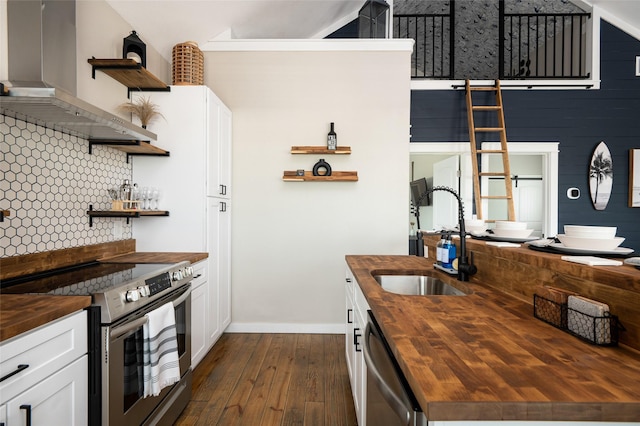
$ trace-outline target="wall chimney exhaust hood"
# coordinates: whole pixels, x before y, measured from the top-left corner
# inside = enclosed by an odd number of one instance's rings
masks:
[[[154,133],[88,103],[76,97],[76,49],[75,0],[7,0],[8,66],[8,80],[4,82],[6,93],[0,94],[0,114],[89,140],[110,141],[154,141],[158,138]]]

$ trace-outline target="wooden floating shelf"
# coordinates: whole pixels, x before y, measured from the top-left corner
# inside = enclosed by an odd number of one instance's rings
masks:
[[[169,156],[170,152],[152,145],[148,142],[136,140],[107,140],[101,139],[99,140],[89,140],[89,153],[92,154],[92,147],[95,145],[104,145],[121,151],[127,153],[127,163],[129,155],[139,155],[162,156]]]
[[[88,217],[89,215],[89,223],[90,227],[93,226],[93,218],[126,218],[128,224],[130,218],[136,218],[148,216],[169,216],[169,211],[159,210],[93,210],[92,204],[87,212]]]
[[[170,91],[170,87],[135,61],[132,59],[102,59],[90,58],[87,62],[92,65],[92,77],[95,78],[95,71],[100,70],[122,84],[129,89],[129,93],[131,90],[152,91]]]
[[[298,176],[296,171],[285,171],[283,176],[283,180],[291,182],[314,181],[358,181],[358,176],[356,171],[335,171],[329,176],[314,176],[311,171],[305,171],[303,176]]]
[[[341,154],[345,155],[351,154],[351,148],[347,146],[338,146],[336,150],[331,150],[324,146],[291,146],[291,154]]]

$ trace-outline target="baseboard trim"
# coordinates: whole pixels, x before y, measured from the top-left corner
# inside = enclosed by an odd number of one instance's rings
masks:
[[[303,324],[281,323],[236,323],[232,322],[225,331],[229,333],[282,333],[305,334],[345,334],[345,324]]]

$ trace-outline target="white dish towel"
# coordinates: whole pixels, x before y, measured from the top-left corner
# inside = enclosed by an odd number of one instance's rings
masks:
[[[180,381],[179,359],[176,334],[175,314],[173,304],[169,302],[146,315],[148,322],[143,326],[144,342],[144,397],[159,395],[162,389]]]

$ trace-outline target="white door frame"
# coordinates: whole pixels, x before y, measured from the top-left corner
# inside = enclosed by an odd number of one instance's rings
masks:
[[[543,197],[544,209],[543,207],[544,222],[542,232],[545,237],[553,237],[557,236],[558,222],[558,151],[559,142],[520,142],[516,143],[508,143],[508,148],[509,154],[521,155],[532,154],[542,156],[542,170],[544,190]],[[500,142],[485,142],[481,144],[481,150],[496,150],[501,149]],[[489,170],[489,154],[481,155],[481,166],[483,170]],[[487,183],[488,177],[483,177],[481,186],[483,189],[488,187]],[[488,200],[483,200],[483,211],[486,211]]]
[[[508,144],[509,153],[541,155],[543,163],[542,168],[543,173],[545,212],[543,232],[546,237],[557,236],[558,222],[558,162],[559,142],[520,142]],[[409,147],[410,153],[437,154],[456,154],[461,156],[461,183],[460,194],[465,206],[465,217],[470,217],[473,203],[472,186],[472,170],[469,142],[410,142]],[[489,160],[486,155],[481,161],[483,168],[488,168],[488,164],[484,163]],[[481,149],[491,149],[492,144],[500,143],[484,143]]]

